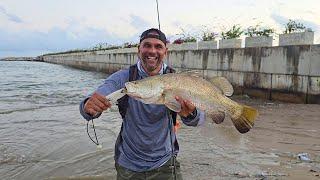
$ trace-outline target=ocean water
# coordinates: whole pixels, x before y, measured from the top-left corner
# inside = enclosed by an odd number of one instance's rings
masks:
[[[15,61],[11,62],[5,61],[0,61],[0,108],[0,114],[4,114],[13,112],[52,106],[57,106],[73,104],[77,104],[82,99],[96,88],[98,84],[102,83],[106,76],[104,73],[92,72],[79,70],[59,65],[40,62],[33,62]]]
[[[0,61],[0,175],[0,179],[44,179],[52,177],[66,177],[75,176],[82,177],[91,175],[108,174],[107,169],[112,169],[108,172],[112,174],[113,167],[113,149],[118,127],[120,126],[121,120],[117,112],[109,112],[107,116],[105,115],[95,123],[100,142],[104,149],[98,150],[88,137],[86,130],[86,122],[81,116],[78,109],[80,101],[93,91],[108,75],[103,73],[86,71],[75,69],[65,66],[41,62],[5,61]],[[89,125],[89,132],[92,137],[94,134]]]

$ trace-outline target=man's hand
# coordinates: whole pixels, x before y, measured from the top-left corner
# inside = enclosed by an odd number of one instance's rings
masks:
[[[196,108],[189,100],[182,99],[181,97],[177,96],[175,98],[181,105],[181,111],[177,113],[181,116],[184,117],[186,117],[192,113]]]
[[[94,116],[98,114],[98,113],[102,113],[105,109],[106,110],[111,107],[111,103],[103,96],[97,93],[94,93],[86,102],[84,106],[84,111],[92,116]]]

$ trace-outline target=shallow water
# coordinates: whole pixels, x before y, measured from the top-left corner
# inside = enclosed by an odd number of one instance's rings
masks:
[[[77,70],[58,65],[35,62],[0,62],[0,73],[5,72],[0,77],[1,96],[0,103],[0,179],[114,179],[116,173],[114,167],[113,153],[115,140],[121,124],[120,116],[116,109],[104,113],[95,122],[98,139],[103,148],[99,150],[90,140],[86,132],[86,123],[80,115],[78,109],[78,103],[89,93],[102,82],[106,75],[99,73]],[[237,132],[228,118],[219,126],[208,121],[203,125],[197,128],[184,126],[179,129],[178,138],[180,145],[180,151],[178,159],[181,163],[184,179],[315,179],[319,179],[320,169],[320,105],[290,104],[264,101],[235,96],[235,100],[255,107],[259,110],[260,115],[251,131],[242,135]],[[308,162],[298,160],[298,154],[302,152],[307,153],[312,161]],[[90,135],[94,134],[90,127]]]
[[[83,71],[74,69],[64,66],[39,62],[31,62],[15,61],[17,62],[0,61],[0,92],[1,90],[0,99],[0,114],[11,113],[11,112],[36,109],[41,107],[56,106],[72,104],[76,104],[85,96],[93,90],[97,85],[101,83],[106,76],[106,74],[94,72]]]
[[[112,158],[113,154],[113,138],[105,138],[100,141],[112,141],[109,143],[104,143],[106,149],[96,154],[95,147],[90,141],[86,134],[85,127],[85,121],[79,116],[78,106],[79,102],[104,80],[107,75],[102,73],[83,71],[59,65],[37,62],[6,62],[0,61],[0,70],[1,74],[0,79],[0,120],[0,171],[1,179],[41,179],[55,175],[63,174],[70,175],[85,175],[91,173],[95,174],[99,172],[93,168],[89,168],[95,164],[85,160],[94,155],[103,165],[104,159]],[[108,127],[98,126],[98,130],[101,129],[101,135],[106,134],[110,137],[115,137],[114,126],[120,121],[112,122],[114,118],[109,114],[111,123]],[[103,129],[110,129],[110,132]]]

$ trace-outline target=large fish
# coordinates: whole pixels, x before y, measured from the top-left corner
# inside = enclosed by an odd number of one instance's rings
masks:
[[[217,77],[211,80],[210,82],[204,79],[196,73],[185,72],[183,73],[175,73],[153,76],[140,80],[125,83],[125,89],[121,92],[130,96],[147,104],[163,104],[173,111],[178,112],[181,110],[180,103],[176,101],[175,97],[178,96],[184,99],[190,100],[193,105],[202,110],[217,123],[221,123],[223,121],[225,113],[230,116],[233,123],[237,130],[241,133],[246,133],[253,127],[255,119],[259,113],[255,109],[245,105],[241,105],[227,97],[233,95],[233,87],[225,77]]]

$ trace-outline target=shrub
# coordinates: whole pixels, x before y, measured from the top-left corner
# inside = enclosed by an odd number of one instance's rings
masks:
[[[205,41],[214,41],[217,36],[217,34],[213,32],[203,32],[202,37],[202,39],[200,40]]]
[[[297,32],[304,32],[306,28],[302,23],[297,23],[296,21],[289,19],[289,23],[288,21],[285,25],[285,30],[284,32],[285,34]]]
[[[173,44],[182,44],[183,42],[184,41],[180,38],[179,38],[175,40],[174,39]]]
[[[181,36],[177,39],[173,41],[173,44],[181,44],[185,42],[196,42],[197,40],[197,38],[193,36],[189,33],[187,33],[181,28],[182,33],[178,34],[177,35]]]
[[[238,25],[233,25],[231,29],[225,32],[222,32],[221,35],[223,39],[231,39],[240,37],[243,33],[245,31],[241,30],[241,26],[237,24]]]
[[[274,29],[270,28],[262,28],[258,23],[257,25],[253,27],[253,26],[248,27],[245,33],[245,35],[248,35],[250,37],[265,36],[268,37],[272,34],[274,33]]]
[[[123,44],[123,48],[127,48],[138,47],[138,43],[131,43],[127,42]]]
[[[104,50],[117,49],[122,47],[120,46],[111,45],[107,43],[100,43],[96,45],[92,48],[87,50],[94,50],[92,51],[100,50]]]

